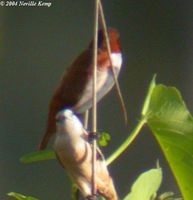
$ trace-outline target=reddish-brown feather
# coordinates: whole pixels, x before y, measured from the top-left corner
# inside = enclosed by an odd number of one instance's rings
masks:
[[[89,67],[91,64],[91,57],[90,52],[91,51],[87,50],[82,53],[68,69],[64,76],[63,77],[59,85],[56,89],[53,96],[50,101],[49,106],[47,128],[42,140],[39,146],[39,149],[45,149],[50,137],[54,134],[56,129],[55,118],[56,113],[60,110],[64,108],[72,108],[78,101],[79,100],[88,80],[89,76]]]
[[[55,116],[58,111],[64,108],[72,108],[77,104],[80,99],[87,84],[89,79],[92,75],[92,48],[93,44],[92,41],[88,48],[82,53],[79,56],[71,65],[63,76],[61,81],[55,91],[50,101],[49,106],[48,116],[47,123],[47,127],[40,144],[38,148],[41,150],[46,148],[48,142],[50,138],[55,132],[56,128],[55,121]],[[97,55],[97,65],[99,69],[105,70],[105,68],[110,67],[110,62],[108,58],[108,55],[105,42],[104,41],[104,37],[101,30],[99,33],[100,37],[98,46],[99,44]],[[109,28],[108,31],[110,42],[112,52],[120,52],[120,48],[118,38],[118,33],[116,29]]]

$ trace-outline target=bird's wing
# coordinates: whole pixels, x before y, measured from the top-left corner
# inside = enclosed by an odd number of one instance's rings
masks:
[[[56,127],[55,122],[55,117],[57,112],[63,108],[68,107],[72,107],[77,104],[80,98],[88,80],[88,71],[90,66],[91,60],[90,52],[87,48],[85,51],[81,53],[77,59],[71,65],[63,76],[57,88],[56,88],[52,97],[49,104],[49,108],[48,115],[46,132],[44,134],[40,144],[39,147],[40,150],[45,149],[49,140],[51,136],[55,134]]]

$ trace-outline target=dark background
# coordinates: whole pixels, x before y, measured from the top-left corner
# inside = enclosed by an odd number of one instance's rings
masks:
[[[78,54],[87,46],[93,35],[93,18],[94,2],[89,0],[79,1],[80,0],[53,2],[51,8],[18,7],[0,8],[0,199],[6,199],[5,195],[9,190],[35,196],[43,200],[53,200],[70,199],[70,183],[66,174],[55,160],[26,165],[19,163],[19,157],[35,150],[45,129],[46,118],[48,101],[62,74]],[[193,95],[192,91],[193,87],[193,1],[169,0],[149,0],[145,1],[119,0],[103,1],[106,18],[108,25],[119,29],[124,62],[119,79],[129,115],[129,128],[125,128],[116,95],[113,90],[99,105],[98,118],[98,130],[111,132],[112,139],[108,147],[103,150],[107,157],[117,146],[121,144],[139,119],[141,108],[148,85],[154,73],[157,73],[157,82],[178,87],[190,111],[193,112]],[[158,145],[148,128],[144,128],[135,142],[109,167],[119,193],[122,198],[129,190],[131,184],[141,172],[155,166],[156,160],[159,159],[164,172],[164,179],[160,192],[171,190],[179,194],[174,180],[161,153]]]

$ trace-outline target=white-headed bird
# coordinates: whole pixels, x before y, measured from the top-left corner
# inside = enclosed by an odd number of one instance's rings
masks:
[[[88,141],[88,132],[84,129],[82,124],[78,118],[74,114],[70,109],[66,109],[59,112],[56,116],[56,138],[54,144],[54,148],[57,158],[61,164],[67,172],[77,186],[83,196],[89,200],[92,195],[92,187],[91,183],[92,177],[92,150],[91,145]],[[97,146],[96,157],[96,164],[95,168],[96,178],[95,182],[97,194],[101,195],[107,200],[116,200],[118,199],[112,178],[109,174],[105,160],[101,152]]]

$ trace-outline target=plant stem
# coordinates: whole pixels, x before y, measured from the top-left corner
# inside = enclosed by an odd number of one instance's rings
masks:
[[[98,27],[99,9],[99,0],[95,0],[94,26],[94,32],[93,51],[93,81],[92,101],[92,132],[95,136],[97,132],[97,93],[96,95],[97,90],[96,85],[97,87],[97,57],[98,39]],[[94,139],[92,143],[92,181],[92,196],[96,199],[94,196],[96,193],[96,171],[96,139]]]
[[[139,133],[141,129],[146,122],[146,118],[144,117],[143,116],[131,133],[128,137],[118,148],[119,149],[114,150],[116,151],[112,153],[108,158],[106,162],[107,162],[107,165],[111,164],[114,160],[120,156],[120,153],[121,155],[131,143],[132,143]]]
[[[106,44],[108,55],[110,61],[111,69],[112,71],[115,84],[115,88],[117,93],[118,99],[119,100],[122,111],[124,118],[126,126],[128,122],[127,112],[126,108],[122,94],[119,84],[119,82],[118,82],[115,70],[115,66],[114,68],[111,56],[111,52],[112,54],[111,50],[110,43],[109,41],[107,28],[104,14],[102,4],[100,0],[99,1],[99,12],[100,20],[104,36]]]

